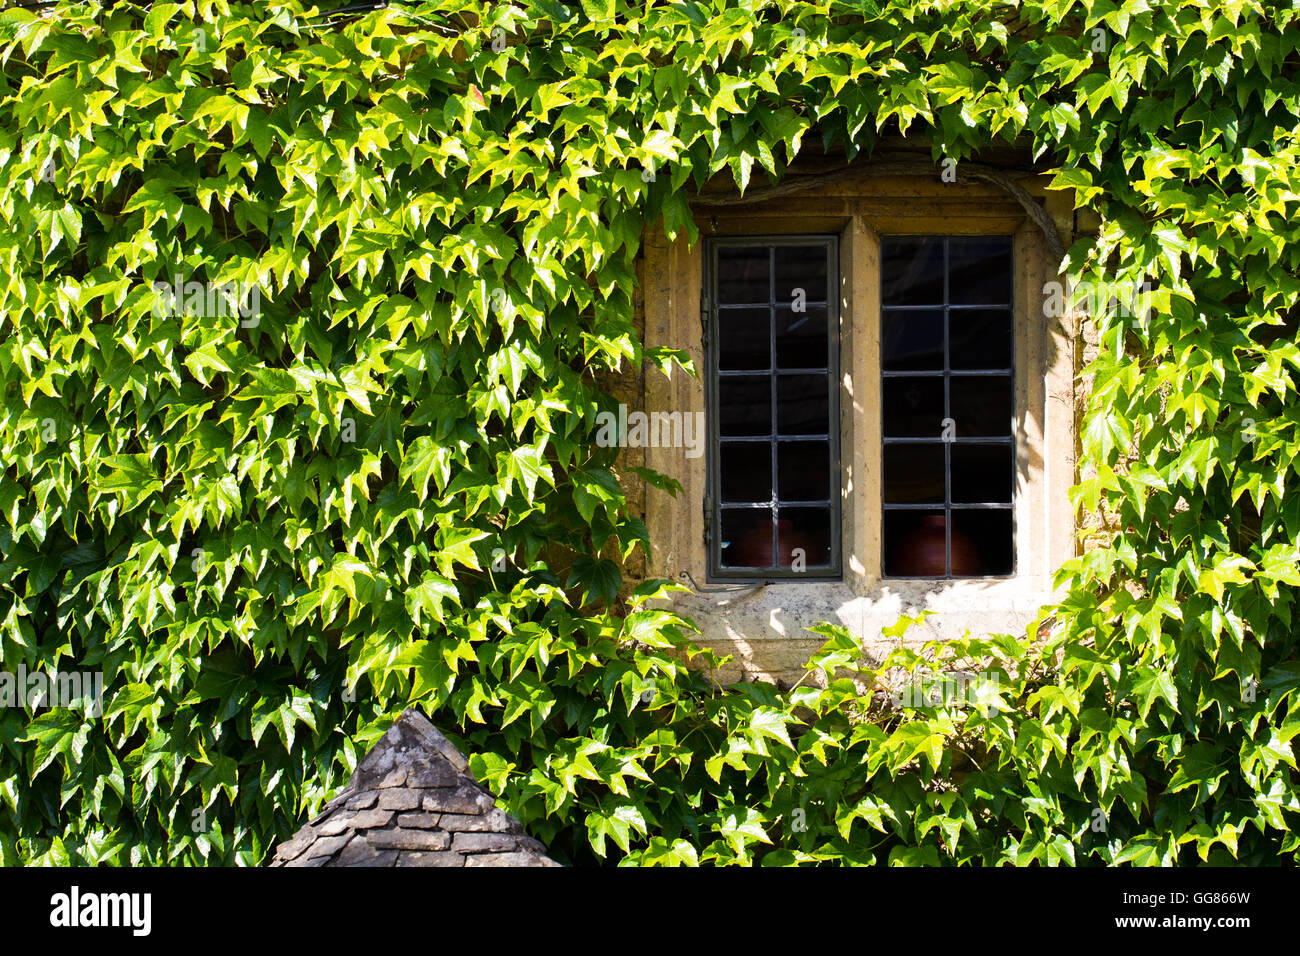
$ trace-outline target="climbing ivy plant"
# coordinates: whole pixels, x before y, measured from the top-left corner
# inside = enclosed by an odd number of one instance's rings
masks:
[[[474,753],[472,770],[564,862],[626,864],[1288,862],[1300,846],[1295,754],[1300,666],[1292,617],[1300,571],[1297,159],[1300,100],[1295,3],[1074,0],[1018,3],[815,0],[422,2],[367,13],[335,4],[135,1],[0,12],[0,371],[0,672],[103,674],[102,713],[11,696],[0,710],[0,863],[258,863],[346,780],[361,751],[412,704]],[[1106,541],[1060,569],[1061,601],[1028,636],[983,635],[865,665],[853,636],[832,626],[799,687],[715,686],[687,622],[658,607],[668,584],[623,585],[624,561],[648,542],[595,435],[608,375],[644,366],[654,376],[685,357],[642,347],[634,322],[635,261],[646,229],[695,238],[688,197],[719,173],[741,190],[779,179],[807,140],[867,162],[879,136],[894,130],[959,163],[990,144],[1023,144],[1101,225],[1061,262],[1063,279],[1148,284],[1155,308],[1140,323],[1102,308],[1076,505],[1114,520]],[[929,693],[941,668],[990,674],[978,694]],[[882,705],[883,670],[911,671],[924,692]],[[648,475],[656,494],[673,492],[671,476]]]

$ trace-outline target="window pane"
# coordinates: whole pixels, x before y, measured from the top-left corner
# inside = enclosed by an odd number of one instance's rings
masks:
[[[725,376],[718,380],[719,404],[719,435],[724,436],[746,436],[767,435],[771,434],[771,379],[766,376]]]
[[[883,484],[884,502],[889,503],[943,503],[945,495],[945,452],[943,443],[907,444],[886,444],[884,451]]]
[[[770,366],[770,309],[723,309],[719,311],[719,341],[718,360],[720,370],[768,370]]]
[[[831,512],[829,508],[794,507],[781,509],[778,522],[779,565],[789,568],[798,556],[796,549],[802,551],[803,568],[827,567],[831,561]]]
[[[1010,370],[1013,364],[1011,238],[1010,237],[892,238],[882,241],[882,371],[883,479],[883,556],[886,575],[907,577],[990,576],[1010,574],[1014,563],[1011,507],[969,507],[1011,504],[1015,493],[1015,442],[970,442],[966,439],[1014,438],[1015,391]],[[932,442],[897,442],[902,438],[938,439]],[[953,419],[952,432],[944,428],[945,418]]]
[[[1009,305],[1011,301],[1011,276],[1010,261],[1011,241],[1009,237],[955,237],[949,239],[949,304],[994,305]]]
[[[785,435],[828,434],[829,399],[828,378],[826,374],[813,375],[782,375],[777,378],[778,433]]]
[[[946,574],[946,545],[945,516],[943,511],[886,510],[884,514],[883,530],[884,564],[885,575],[903,577],[934,577]]]
[[[960,571],[955,557],[953,571],[954,575],[1007,575],[1013,573],[1013,530],[1011,509],[953,509],[952,514],[955,554],[958,540],[974,555],[974,569]]]
[[[991,556],[1004,550],[1009,554],[1009,537],[1005,547],[1000,543],[981,542],[979,532],[996,534],[996,522],[965,524],[967,516],[1005,515],[1010,522],[1010,510],[1002,511],[950,511],[952,525],[950,545],[947,540],[949,519],[942,510],[928,511],[886,511],[884,524],[885,538],[885,573],[890,576],[909,577],[945,577],[945,546],[951,549],[951,575],[955,577],[1007,573],[1003,571],[990,570],[996,563]]]
[[[791,305],[797,294],[796,289],[803,289],[805,302],[824,302],[828,299],[827,276],[828,250],[824,244],[806,246],[794,246],[778,245],[775,249],[775,301],[779,304]]]
[[[954,376],[950,379],[950,401],[957,437],[997,437],[1012,435],[1012,381],[1010,376]]]
[[[943,310],[912,310],[898,311],[886,310],[883,319],[883,368],[888,371],[943,370]]]
[[[956,502],[979,503],[1008,503],[1012,500],[1013,482],[1012,448],[1009,444],[993,445],[953,444],[951,448],[951,474],[952,486],[951,501]]]
[[[728,567],[767,567],[772,565],[773,549],[773,536],[772,513],[770,509],[760,508],[756,509],[723,509],[721,513],[721,563]]]
[[[761,246],[721,247],[718,253],[718,295],[720,304],[767,304],[770,298],[770,248]]]
[[[795,312],[783,306],[776,309],[776,341],[777,367],[784,369],[825,368],[829,367],[827,316],[825,307],[811,307],[803,312]]]
[[[907,377],[886,379],[883,386],[884,432],[885,437],[921,437],[938,438],[942,436],[944,413],[944,381],[942,377]]]
[[[787,501],[804,501],[829,500],[831,487],[830,474],[830,446],[828,441],[787,441],[778,443],[778,487],[780,499]]]
[[[944,259],[943,238],[889,238],[882,242],[882,305],[942,305],[944,301]]]
[[[951,311],[949,315],[950,362],[953,369],[995,369],[1010,368],[1012,363],[1011,346],[1011,314],[1009,309],[960,309]]]
[[[771,446],[768,442],[722,442],[720,449],[720,484],[721,500],[728,502],[769,502],[772,497]]]
[[[835,301],[838,285],[833,238],[811,237],[747,241],[721,239],[708,242],[706,261],[714,265],[710,299],[710,406],[716,413],[714,442],[709,451],[717,535],[710,552],[710,570],[736,577],[751,577],[735,572],[758,568],[777,576],[796,575],[789,550],[801,549],[802,567],[839,568],[829,562],[837,539],[840,478],[833,465],[838,447],[837,383],[835,379],[839,332]]]

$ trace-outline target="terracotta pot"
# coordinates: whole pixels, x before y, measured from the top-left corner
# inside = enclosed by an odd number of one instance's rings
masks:
[[[905,537],[893,550],[891,575],[902,577],[927,577],[942,576],[947,573],[945,558],[946,519],[945,515],[926,515],[921,520],[920,526]],[[979,554],[973,540],[954,527],[951,536],[951,573],[955,576],[977,575],[982,568]]]
[[[750,532],[731,545],[727,558],[728,567],[768,567],[774,565],[771,525],[765,525]],[[779,519],[777,523],[779,538],[783,549],[803,548],[807,561],[811,562],[818,551],[818,543],[809,536],[797,532],[792,521],[788,519]],[[779,564],[784,567],[790,566],[792,559],[790,554],[782,554]]]
[[[733,543],[727,551],[726,564],[733,567],[765,567],[771,565],[773,549],[771,527],[769,523],[764,523]]]

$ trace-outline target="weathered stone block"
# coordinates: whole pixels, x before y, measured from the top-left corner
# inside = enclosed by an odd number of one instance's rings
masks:
[[[420,789],[431,788],[448,788],[456,785],[458,778],[455,768],[445,762],[441,761],[418,767],[412,767],[408,772],[406,786],[410,788]]]
[[[399,853],[396,866],[401,867],[460,867],[464,865],[465,857],[453,851],[433,852],[406,851]]]
[[[415,850],[446,850],[451,842],[451,836],[447,833],[438,831],[393,829],[370,831],[366,836],[371,846],[384,849]]]
[[[353,828],[360,830],[378,828],[387,825],[394,815],[393,811],[380,808],[375,808],[357,813],[353,820]]]
[[[302,854],[305,849],[316,839],[316,832],[309,826],[305,826],[289,840],[277,846],[276,856],[283,861],[293,860]]]
[[[418,811],[398,814],[397,825],[404,829],[432,829],[438,826],[440,814]]]
[[[392,750],[381,747],[375,747],[363,760],[358,766],[350,783],[351,788],[358,791],[373,788],[392,771],[395,765],[396,754]]]
[[[448,760],[457,771],[464,772],[468,770],[468,761],[454,745],[424,717],[416,712],[408,711],[402,718],[403,724],[425,745],[435,750]]]
[[[372,807],[376,803],[378,796],[378,792],[374,790],[367,790],[353,795],[346,801],[345,806],[347,810],[362,810]]]
[[[408,768],[404,766],[393,769],[382,778],[378,784],[379,789],[383,789],[403,786],[406,781]]]
[[[307,859],[318,857],[329,856],[341,849],[347,844],[352,837],[351,833],[344,835],[317,839],[311,847],[307,849],[306,854]]]
[[[469,815],[445,813],[439,825],[442,829],[457,832],[482,832],[523,833],[522,827],[506,813],[497,807],[485,813]]]
[[[307,825],[314,827],[320,824],[328,818],[335,808],[327,804],[315,817],[309,820]]]
[[[352,811],[342,810],[335,813],[323,824],[317,830],[318,835],[323,837],[336,836],[351,828],[353,821],[357,814]]]
[[[395,850],[378,847],[365,837],[357,837],[340,855],[334,864],[338,866],[369,866],[378,867],[395,865],[398,854]]]
[[[558,866],[561,865],[537,853],[525,852],[503,852],[499,853],[484,853],[465,856],[465,867],[502,867],[506,866],[521,867],[535,867]]]
[[[518,847],[518,837],[510,834],[488,833],[457,832],[452,845],[455,850],[463,852],[475,852],[513,850]]]
[[[476,814],[485,812],[493,808],[495,802],[492,796],[465,782],[452,791],[444,790],[425,792],[422,805],[425,810],[465,814]]]
[[[378,805],[380,809],[389,810],[411,810],[419,808],[422,799],[418,792],[402,788],[395,790],[383,790],[378,799]]]
[[[545,855],[548,849],[539,841],[533,838],[526,836],[520,836],[518,839],[518,844],[521,850],[534,852],[540,854]]]

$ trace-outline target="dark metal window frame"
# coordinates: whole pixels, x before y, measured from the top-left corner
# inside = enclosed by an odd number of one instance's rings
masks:
[[[940,503],[888,503],[884,501],[882,484],[882,518],[880,544],[882,578],[888,580],[1001,580],[1015,578],[1018,567],[1016,500],[1016,469],[1019,448],[1015,429],[1017,384],[1015,356],[1017,335],[1016,328],[1015,237],[1007,235],[990,233],[975,235],[926,235],[904,234],[881,236],[881,246],[893,239],[934,239],[943,241],[943,348],[944,418],[952,418],[950,387],[952,376],[1009,376],[1011,386],[1012,408],[1011,434],[1007,436],[959,438],[941,442],[944,447],[944,501]],[[1008,238],[1010,245],[1010,303],[950,304],[949,275],[949,240],[966,238]],[[962,510],[1009,510],[1011,514],[1011,571],[1005,574],[977,575],[952,575],[952,512]],[[888,511],[909,511],[925,512],[942,511],[945,517],[945,574],[929,576],[911,575],[890,575],[886,573],[887,545],[883,519]],[[951,369],[949,312],[1006,307],[1009,313],[1011,362],[1006,369]],[[953,444],[978,445],[1010,444],[1012,452],[1012,481],[1009,503],[953,503],[951,452]],[[882,349],[880,354],[882,435],[881,464],[883,474],[885,448],[892,444],[936,444],[935,439],[924,437],[884,437],[884,381],[890,378],[938,378],[939,370],[913,370],[885,371],[883,335],[886,312],[937,311],[936,305],[885,306],[882,294],[878,319],[882,338]],[[884,289],[884,258],[882,254],[880,282]]]
[[[839,236],[832,234],[783,234],[758,236],[710,237],[705,241],[701,309],[706,369],[706,404],[708,428],[705,532],[709,581],[787,582],[792,581],[839,581],[843,580],[839,396],[840,332],[838,292],[839,278]],[[769,263],[769,292],[767,302],[728,304],[727,309],[768,308],[770,317],[768,371],[771,383],[771,428],[768,436],[729,437],[728,442],[751,441],[770,443],[772,452],[772,501],[759,503],[719,503],[721,445],[718,386],[720,378],[735,375],[762,375],[762,370],[729,372],[718,369],[719,313],[717,286],[720,248],[772,247],[772,257]],[[778,554],[778,522],[781,507],[823,507],[830,506],[830,565],[810,565],[804,572],[778,566],[763,568],[737,568],[724,566],[721,559],[721,521],[723,508],[772,508],[773,558]],[[807,300],[807,307],[825,306],[827,311],[828,355],[826,368],[776,369],[776,260],[776,249],[781,246],[805,246],[825,243],[827,256],[827,301]],[[784,501],[779,498],[777,447],[781,441],[826,440],[829,444],[831,479],[829,500]],[[828,374],[828,434],[778,435],[778,377],[822,372]]]

